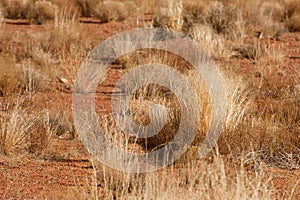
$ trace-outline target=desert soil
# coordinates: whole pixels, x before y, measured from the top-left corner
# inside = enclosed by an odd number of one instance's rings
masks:
[[[91,157],[81,143],[77,140],[68,135],[63,135],[60,137],[55,138],[52,144],[43,155],[37,158],[32,158],[16,156],[9,157],[0,155],[0,196],[4,199],[51,199],[57,197],[78,192],[89,193],[93,185],[94,172],[93,167],[90,161]],[[286,33],[281,36],[279,41],[273,41],[276,43],[285,45],[285,50],[286,68],[293,67],[300,69],[300,57],[299,33]],[[272,181],[277,189],[278,197],[280,197],[280,193],[294,185],[300,180],[300,170],[288,170],[276,168],[268,168],[266,171],[273,177]],[[58,102],[66,107],[67,111],[71,117],[72,96],[72,92],[63,89],[59,92],[55,93],[44,93],[36,94],[34,97],[39,104],[50,109],[55,106]],[[86,27],[105,38],[122,31],[134,28],[134,23],[112,22],[102,24],[91,21],[91,23],[83,23]],[[16,30],[28,31],[29,32],[41,31],[41,27],[36,25],[30,25],[23,22],[15,21],[7,21],[2,28],[8,32],[12,33]],[[236,59],[240,64],[241,73],[255,74],[251,67],[251,62],[241,59]],[[98,96],[97,102],[105,107],[110,104],[108,95],[103,94]],[[103,92],[111,90],[110,83],[100,88]],[[112,74],[112,79],[120,73],[117,68]],[[295,188],[299,195],[300,184]],[[99,186],[98,191],[101,196],[102,188]],[[62,83],[57,83],[59,87],[64,87]],[[82,19],[86,22],[89,19]],[[2,102],[7,101],[2,98]],[[283,76],[282,79],[287,78]]]

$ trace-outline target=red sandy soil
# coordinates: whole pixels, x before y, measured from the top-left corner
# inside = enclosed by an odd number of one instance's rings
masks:
[[[45,155],[37,158],[33,158],[13,156],[0,156],[0,196],[4,199],[45,199],[57,197],[61,194],[66,194],[74,189],[78,192],[83,191],[88,192],[88,188],[92,188],[93,168],[90,161],[91,157],[83,146],[78,140],[70,138],[67,134],[60,138],[55,138]],[[286,51],[287,68],[298,68],[300,71],[300,54],[299,41],[300,33],[286,33],[277,41],[273,43],[284,43]],[[268,168],[266,172],[273,176],[272,182],[278,190],[278,196],[280,199],[280,193],[287,189],[289,189],[297,183],[300,179],[300,170],[289,171],[276,168]],[[38,94],[34,97],[36,101],[43,102],[42,105],[50,109],[55,107],[57,104],[65,106],[67,111],[71,116],[72,95],[71,91],[63,91],[59,93],[44,93]],[[90,19],[82,19],[82,21],[89,22],[83,25],[91,29],[97,34],[101,34],[105,38],[122,31],[134,28],[134,23],[113,22],[102,24]],[[20,30],[32,32],[41,30],[41,27],[36,25],[30,25],[25,22],[6,21],[2,29],[11,31]],[[241,70],[246,73],[256,73],[251,68],[252,66],[251,61],[239,59]],[[97,100],[102,106],[106,107],[109,103],[109,97],[104,94],[97,95]],[[107,84],[99,88],[103,92],[111,90],[108,82]],[[300,183],[295,190],[299,195],[300,187]],[[117,68],[112,74],[119,74]],[[102,189],[98,186],[99,195]],[[1,101],[6,101],[2,97]],[[285,76],[279,78],[285,79]]]

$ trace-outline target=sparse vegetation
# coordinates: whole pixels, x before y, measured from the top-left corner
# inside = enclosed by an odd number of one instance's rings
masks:
[[[53,192],[49,193],[53,199],[70,199],[74,198],[93,199],[103,198],[108,199],[245,199],[300,199],[299,177],[300,161],[299,155],[300,143],[299,129],[300,117],[300,88],[299,53],[300,7],[298,1],[292,0],[245,1],[233,0],[226,1],[188,0],[147,1],[93,0],[1,0],[0,5],[0,158],[4,157],[9,160],[20,156],[35,162],[51,161],[58,168],[59,162],[68,163],[67,171],[72,167],[83,169],[92,173],[92,177],[88,177],[85,184],[66,182],[59,185],[72,185],[64,195]],[[79,141],[72,120],[72,96],[73,86],[79,68],[91,49],[112,34],[140,26],[146,26],[150,22],[152,27],[162,27],[184,33],[198,43],[220,68],[227,96],[225,125],[217,146],[205,159],[198,159],[198,147],[203,140],[210,124],[212,111],[210,95],[202,77],[196,73],[193,66],[181,57],[165,51],[153,49],[143,49],[129,53],[118,58],[114,61],[99,84],[95,97],[95,108],[99,118],[97,122],[105,132],[107,139],[124,150],[140,154],[146,154],[164,146],[174,138],[182,120],[180,103],[173,90],[150,82],[137,89],[130,99],[129,108],[126,113],[138,126],[147,126],[150,122],[152,105],[159,104],[166,107],[166,116],[157,112],[153,122],[156,126],[167,118],[167,122],[154,137],[146,138],[137,138],[120,129],[112,117],[110,102],[119,91],[112,91],[115,83],[123,75],[139,65],[157,63],[170,66],[186,78],[198,95],[198,105],[186,109],[196,110],[201,114],[196,137],[186,153],[172,165],[154,172],[143,174],[128,174],[111,169],[92,159],[84,161],[89,155]],[[0,175],[0,180],[4,179],[4,186],[0,186],[0,194],[9,199],[12,179],[10,174],[1,172],[14,167],[2,167]],[[121,44],[116,48],[125,48],[135,43],[130,40]],[[285,170],[283,178],[274,169]],[[28,198],[20,194],[13,194],[14,198]],[[89,176],[78,172],[80,178]],[[44,162],[39,168],[48,167]],[[147,23],[139,22],[146,17]],[[70,176],[59,172],[59,176]],[[1,160],[0,167],[6,162]]]
[[[47,148],[51,140],[52,135],[56,127],[51,127],[49,121],[48,113],[40,114],[35,113],[31,115],[27,113],[21,107],[18,103],[11,108],[10,108],[9,104],[4,112],[3,112],[1,117],[0,136],[1,141],[0,146],[0,153],[7,155],[14,153],[15,154],[19,153],[24,154],[28,153],[37,155]]]

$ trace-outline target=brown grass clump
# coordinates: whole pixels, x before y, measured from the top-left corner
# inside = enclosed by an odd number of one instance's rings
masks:
[[[206,25],[196,24],[198,25],[195,25],[189,29],[189,34],[196,42],[200,44],[204,51],[211,57],[215,59],[222,59],[227,58],[229,54],[226,48],[226,41],[224,37],[224,36],[215,33],[215,32],[210,26]]]
[[[136,10],[136,5],[134,1],[117,1],[113,0],[107,1],[100,0],[102,1],[92,0],[91,1],[85,0],[75,0],[76,4],[78,7],[82,17],[93,17],[97,18],[101,20],[101,22],[108,22],[113,20],[120,21],[121,21],[127,18],[137,11]]]
[[[4,16],[5,18],[14,19],[26,19],[28,14],[28,12],[30,9],[30,5],[34,4],[34,1],[32,0],[4,0],[0,2],[4,9]]]
[[[1,94],[5,96],[10,93],[14,92],[18,92],[18,88],[20,88],[21,82],[21,69],[16,68],[16,63],[11,59],[3,57],[0,57],[0,90]]]
[[[15,111],[11,111],[10,113],[2,113],[1,116],[0,121],[1,119],[0,128],[0,150],[1,154],[7,155],[10,153],[15,152],[19,152],[25,150],[27,147],[27,137],[28,139],[27,131],[32,125],[32,123],[25,118],[24,117],[21,113],[20,114],[16,108]]]
[[[183,19],[182,12],[183,14],[183,8],[182,1],[177,1],[169,0],[165,2],[159,2],[158,6],[159,5],[160,5],[159,9],[155,11],[154,16],[153,25],[154,27],[158,27],[169,28],[174,30],[179,31],[182,29],[184,20]]]
[[[43,75],[33,68],[32,67],[20,64],[17,64],[13,61],[5,57],[4,58],[0,57],[1,68],[0,75],[0,90],[3,95],[8,95],[12,93],[24,93],[40,91],[44,90],[46,85],[47,79],[47,77]]]
[[[158,104],[166,108],[166,122],[162,129],[152,137],[135,139],[131,137],[131,141],[140,145],[147,151],[150,151],[173,140],[175,135],[176,135],[181,121],[181,109],[194,109],[199,110],[201,122],[199,122],[198,131],[197,135],[194,141],[194,144],[198,144],[202,141],[207,130],[210,119],[211,108],[209,106],[210,99],[208,92],[202,79],[193,69],[193,68],[188,62],[181,58],[168,52],[167,52],[160,50],[148,49],[130,53],[119,58],[118,62],[122,64],[128,70],[138,65],[153,63],[158,63],[170,66],[182,73],[182,76],[186,76],[192,87],[197,92],[199,105],[196,105],[192,108],[181,108],[178,99],[175,95],[174,92],[165,87],[150,83],[139,87],[131,97],[131,98],[128,114],[133,120],[137,124],[141,126],[147,126],[150,122],[150,112],[153,105]],[[151,121],[155,126],[159,126],[160,122],[163,121],[164,116],[157,113]]]
[[[246,162],[242,159],[237,159],[227,160],[217,153],[212,156],[212,161],[199,160],[197,161],[194,160],[179,164],[168,168],[164,168],[157,171],[143,174],[130,174],[118,171],[102,166],[93,168],[97,173],[95,183],[99,182],[104,191],[104,198],[129,199],[142,199],[146,198],[155,199],[213,199],[243,199],[257,199],[258,197],[262,199],[272,199],[274,190],[268,175],[264,171],[262,166],[258,167],[255,172],[250,172],[245,168]],[[93,198],[98,197],[95,192]],[[283,195],[289,196],[288,192]]]
[[[10,104],[7,104],[2,112],[0,119],[0,152],[5,155],[12,154],[17,154],[35,156],[41,155],[50,145],[54,136],[58,137],[63,134],[69,134],[74,135],[73,128],[68,120],[63,115],[59,114],[55,114],[45,110],[36,112],[36,111],[29,110],[26,106],[26,101],[30,100],[31,96],[29,95],[23,99],[19,98],[16,100],[14,105]],[[17,98],[17,94],[16,96],[10,98]]]
[[[299,94],[295,89],[297,84],[299,84],[299,77],[293,76],[298,72],[294,72],[275,66],[258,65],[256,73],[252,77],[244,78],[238,83],[233,83],[236,88],[236,92],[229,104],[231,110],[227,116],[229,123],[226,123],[225,131],[221,136],[219,146],[221,150],[225,152],[258,151],[262,150],[270,152],[273,155],[279,155],[282,153],[295,153],[300,147],[300,139],[297,134],[299,130],[297,125],[300,119],[299,106]],[[229,94],[231,94],[232,89],[229,88]],[[231,75],[227,80],[230,80]],[[294,77],[292,79],[287,77]]]
[[[113,20],[120,21],[121,21],[127,18],[133,13],[135,12],[135,6],[134,2],[130,1],[121,2],[117,1],[105,1],[97,4],[95,8],[93,8],[93,15],[97,18],[101,20],[103,22],[108,22]]]
[[[289,31],[293,32],[297,32],[300,31],[300,10],[298,13],[293,15],[293,16],[286,20],[286,26],[288,27]]]
[[[300,25],[300,7],[298,2],[293,0],[291,1],[287,1],[284,6],[284,10],[283,21],[284,21],[286,25],[289,30],[290,31],[295,32],[300,30],[299,23]]]
[[[268,66],[273,65],[280,65],[283,63],[284,59],[283,50],[283,46],[281,45],[272,45],[269,40],[266,42],[262,42],[259,40],[255,40],[252,42],[247,42],[245,43],[241,46],[236,46],[232,47],[233,52],[234,51],[238,53],[234,55],[231,57],[235,57],[244,58],[256,61],[259,64]]]
[[[237,52],[239,53],[235,56],[239,57],[256,60],[258,60],[262,58],[266,55],[266,47],[265,45],[258,42],[253,43],[255,44],[246,44],[245,46],[241,47],[234,47],[233,50]]]
[[[74,136],[74,133],[73,128],[69,121],[61,114],[54,114],[46,111],[37,115],[35,114],[36,118],[33,122],[33,123],[28,132],[30,136],[29,137],[28,151],[30,154],[39,155],[46,149],[48,148],[50,144],[53,137],[54,136],[58,137],[59,136],[63,134],[69,134]]]
[[[79,8],[79,10],[81,14],[81,16],[86,17],[91,17],[93,14],[93,9],[98,5],[96,4],[101,3],[104,1],[102,0],[75,0],[76,4]]]
[[[56,15],[57,15],[58,9],[58,7],[52,3],[48,1],[37,1],[32,5],[31,10],[31,12],[29,12],[27,17],[31,22],[32,23],[39,24],[43,24],[47,22],[52,21],[54,20]]]
[[[25,112],[18,103],[10,109],[9,105],[0,118],[1,121],[0,126],[0,152],[5,155],[12,154],[21,154],[26,155],[26,153],[38,155],[49,145],[52,133],[51,129],[47,123],[47,121],[43,121],[43,123],[37,123],[41,116],[37,115],[30,115]]]
[[[235,7],[231,5],[225,7],[222,3],[218,2],[214,2],[209,8],[206,13],[205,22],[213,28],[216,32],[216,33],[229,34],[232,30],[232,28],[237,19]]]

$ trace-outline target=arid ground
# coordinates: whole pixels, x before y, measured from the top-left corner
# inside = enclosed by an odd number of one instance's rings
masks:
[[[1,0],[0,5],[0,196],[4,199],[237,199],[300,199],[300,4],[294,0],[243,1],[233,0],[221,1],[195,0],[142,1],[50,0]],[[180,119],[178,103],[172,92],[158,86],[149,84],[140,88],[131,99],[130,113],[135,122],[141,126],[149,124],[149,107],[155,103],[160,103],[168,107],[169,122],[156,137],[137,140],[127,136],[115,124],[111,117],[111,99],[120,93],[113,87],[124,73],[138,65],[148,63],[160,63],[173,67],[189,80],[197,93],[204,100],[195,109],[199,109],[201,118],[195,140],[184,155],[172,165],[153,172],[138,174],[129,174],[108,168],[97,161],[87,150],[80,140],[72,117],[72,98],[78,70],[91,50],[106,39],[118,33],[143,27],[160,27],[184,33],[200,45],[212,59],[222,75],[226,94],[226,114],[224,127],[216,147],[203,159],[199,159],[197,150],[209,126],[211,111],[211,100],[201,76],[195,76],[193,67],[182,58],[172,54],[153,49],[147,49],[129,53],[116,59],[106,72],[106,76],[99,84],[96,91],[95,104],[100,126],[106,130],[107,137],[124,149],[142,154],[153,151],[170,141],[176,133]]]

